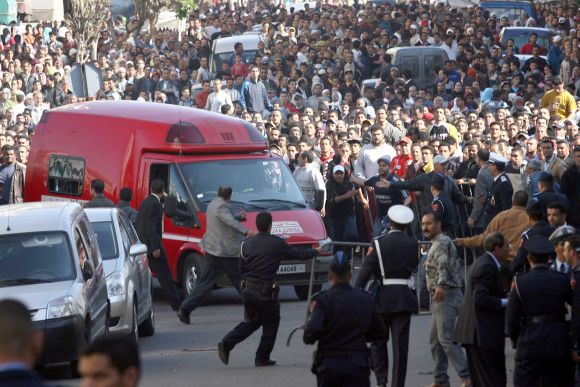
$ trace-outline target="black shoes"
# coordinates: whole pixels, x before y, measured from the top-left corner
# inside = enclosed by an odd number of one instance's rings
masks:
[[[266,360],[255,360],[255,366],[257,367],[261,367],[272,366],[276,365],[276,361],[272,359],[268,359]]]
[[[220,341],[218,344],[218,354],[221,361],[226,365],[230,364],[229,363],[229,358],[230,350],[226,349],[224,342]]]
[[[181,322],[187,325],[191,324],[190,323],[190,317],[188,312],[183,309],[180,308],[177,313],[177,316]]]

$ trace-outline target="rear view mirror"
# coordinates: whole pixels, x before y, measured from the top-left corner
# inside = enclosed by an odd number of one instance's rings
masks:
[[[138,243],[133,245],[130,248],[129,255],[132,257],[136,257],[134,256],[145,254],[147,253],[147,246],[141,243]]]

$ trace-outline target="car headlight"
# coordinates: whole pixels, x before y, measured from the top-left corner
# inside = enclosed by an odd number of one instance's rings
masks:
[[[333,245],[330,243],[332,242],[331,238],[326,238],[326,239],[318,241],[318,246],[321,247],[320,251],[320,255],[331,255],[333,250]]]
[[[124,278],[121,272],[115,271],[109,275],[106,279],[108,294],[110,296],[117,296],[125,294],[124,282]]]
[[[48,319],[68,317],[77,314],[73,297],[69,296],[65,296],[52,301],[48,304],[47,311],[47,317]]]

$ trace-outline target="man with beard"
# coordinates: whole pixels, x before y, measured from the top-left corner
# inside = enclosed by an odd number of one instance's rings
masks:
[[[396,156],[396,152],[394,148],[385,142],[384,133],[382,128],[376,125],[369,128],[371,135],[371,143],[366,145],[362,148],[355,164],[355,175],[361,179],[367,179],[377,174],[378,172],[378,167],[377,163],[380,158],[385,158],[389,160],[389,165],[391,159]]]

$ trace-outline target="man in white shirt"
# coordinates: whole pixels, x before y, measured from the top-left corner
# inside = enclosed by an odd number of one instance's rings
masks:
[[[220,79],[216,79],[213,81],[214,91],[208,95],[206,104],[205,109],[216,113],[221,113],[221,107],[226,104],[232,107],[234,106],[229,94],[222,90],[222,82]]]
[[[378,126],[373,126],[370,128],[371,136],[371,143],[364,146],[361,150],[355,164],[355,176],[360,178],[367,179],[378,174],[378,159],[387,156],[390,160],[396,156],[396,150],[389,144],[385,143],[384,138],[384,133],[382,128]]]
[[[322,175],[318,166],[313,164],[314,158],[312,151],[303,151],[299,157],[299,165],[294,172],[294,176],[305,197],[307,204],[312,208],[320,208],[321,214],[324,214],[325,203],[326,199],[326,187]],[[316,195],[317,191],[323,191],[323,196],[322,203],[316,203]]]

